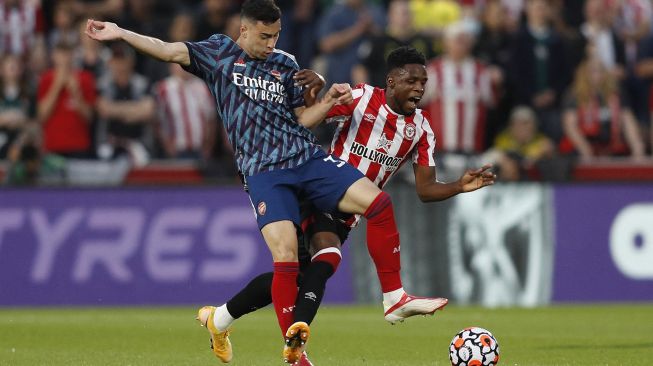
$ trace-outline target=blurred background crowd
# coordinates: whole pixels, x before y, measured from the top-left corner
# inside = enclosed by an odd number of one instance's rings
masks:
[[[653,139],[651,84],[653,76],[653,5],[647,0],[276,0],[283,13],[281,34],[277,47],[295,55],[301,68],[311,68],[323,74],[328,82],[368,83],[383,88],[385,84],[384,57],[399,45],[412,45],[427,55],[429,80],[421,108],[429,112],[436,137],[439,172],[454,177],[464,168],[494,162],[502,180],[566,180],[575,163],[611,158],[622,164],[649,164]],[[213,100],[203,82],[174,65],[164,64],[140,55],[122,43],[100,44],[82,35],[87,18],[116,21],[121,27],[169,41],[202,40],[217,32],[238,38],[240,0],[0,0],[0,170],[7,184],[119,184],[130,171],[156,164],[198,167],[204,179],[235,181],[232,152],[216,113]],[[315,132],[328,146],[332,131],[327,128]]]

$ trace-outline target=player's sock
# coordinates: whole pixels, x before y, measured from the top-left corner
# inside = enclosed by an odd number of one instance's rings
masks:
[[[399,302],[405,292],[403,288],[404,287],[399,288],[399,289],[388,292],[384,292],[383,295],[383,303],[385,307],[390,307]]]
[[[394,216],[392,203],[389,195],[382,191],[375,199],[365,212],[364,216],[367,220],[367,245],[369,253],[375,264],[383,293],[387,293],[401,288],[402,284],[400,274],[400,247],[399,234],[397,230]]]
[[[304,272],[302,284],[299,289],[297,298],[294,318],[296,322],[302,321],[310,324],[316,315],[324,294],[326,283],[336,270],[341,260],[341,254],[339,249],[335,248],[326,248],[319,251],[311,258],[311,263]]]
[[[227,308],[227,304],[223,304],[223,305],[216,308],[213,319],[214,326],[220,331],[224,331],[228,329],[231,325],[235,319],[230,313]]]
[[[268,272],[259,275],[253,279],[238,293],[226,303],[226,309],[232,318],[237,319],[244,315],[266,306],[272,303],[271,286],[272,286],[273,272]],[[216,311],[216,319],[217,317],[217,309]]]
[[[279,324],[283,336],[285,337],[286,331],[294,323],[294,308],[297,295],[297,279],[299,266],[298,262],[274,262],[274,272],[271,289],[272,299]]]

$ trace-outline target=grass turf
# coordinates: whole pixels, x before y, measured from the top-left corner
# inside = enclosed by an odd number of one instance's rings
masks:
[[[649,305],[604,305],[582,306],[578,305],[528,309],[487,309],[450,306],[434,318],[416,318],[392,327],[383,321],[381,307],[323,307],[313,325],[309,348],[312,361],[319,366],[356,365],[448,365],[448,346],[451,339],[461,328],[473,325],[484,327],[493,332],[501,347],[501,365],[649,365],[653,349],[653,307]],[[0,365],[122,365],[219,365],[209,349],[208,333],[194,321],[195,308],[98,308],[30,309],[0,309]],[[280,360],[282,343],[274,314],[270,309],[263,309],[236,322],[232,336],[235,356],[231,365],[284,365]]]

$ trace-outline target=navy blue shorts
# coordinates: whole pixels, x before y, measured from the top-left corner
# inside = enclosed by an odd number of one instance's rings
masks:
[[[321,212],[336,213],[338,203],[352,184],[365,176],[360,171],[343,161],[320,151],[305,163],[297,167],[270,171],[257,174],[245,178],[251,201],[255,211],[259,229],[270,223],[278,221],[289,220],[299,227],[301,223],[300,212],[300,200],[305,199],[309,201]]]

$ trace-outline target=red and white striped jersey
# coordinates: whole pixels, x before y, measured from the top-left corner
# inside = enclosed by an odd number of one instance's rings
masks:
[[[28,53],[34,45],[35,37],[39,34],[43,32],[44,24],[39,3],[36,1],[21,1],[15,6],[8,5],[4,0],[0,0],[0,54],[4,53],[22,56]]]
[[[200,151],[209,123],[215,123],[215,110],[214,102],[207,87],[203,81],[197,78],[183,80],[177,77],[171,76],[159,82],[155,88],[155,94],[157,102],[158,114],[161,125],[162,133],[166,139],[173,141],[177,152],[192,151]]]
[[[431,123],[433,130],[439,139],[438,150],[469,153],[479,153],[483,151],[487,107],[493,103],[494,93],[490,77],[485,65],[479,61],[470,58],[458,63],[452,61],[445,57],[434,59],[427,67],[428,80],[423,101],[428,103],[427,110],[432,118]]]
[[[354,100],[351,104],[334,106],[328,113],[326,122],[337,122],[338,124],[329,152],[335,156],[357,168],[381,189],[409,158],[416,164],[426,166],[435,166],[434,156],[435,138],[427,116],[421,109],[417,109],[413,115],[406,116],[395,113],[386,103],[385,90],[360,83],[352,91]],[[357,225],[361,215],[355,215],[344,223],[352,228]]]
[[[426,115],[419,109],[411,116],[400,115],[391,110],[385,100],[385,90],[360,83],[353,91],[354,102],[348,105],[333,106],[327,116],[329,122],[339,122],[331,145],[330,153],[354,166],[382,189],[389,179],[409,157],[416,164],[427,166],[435,166],[434,158],[435,138]]]

